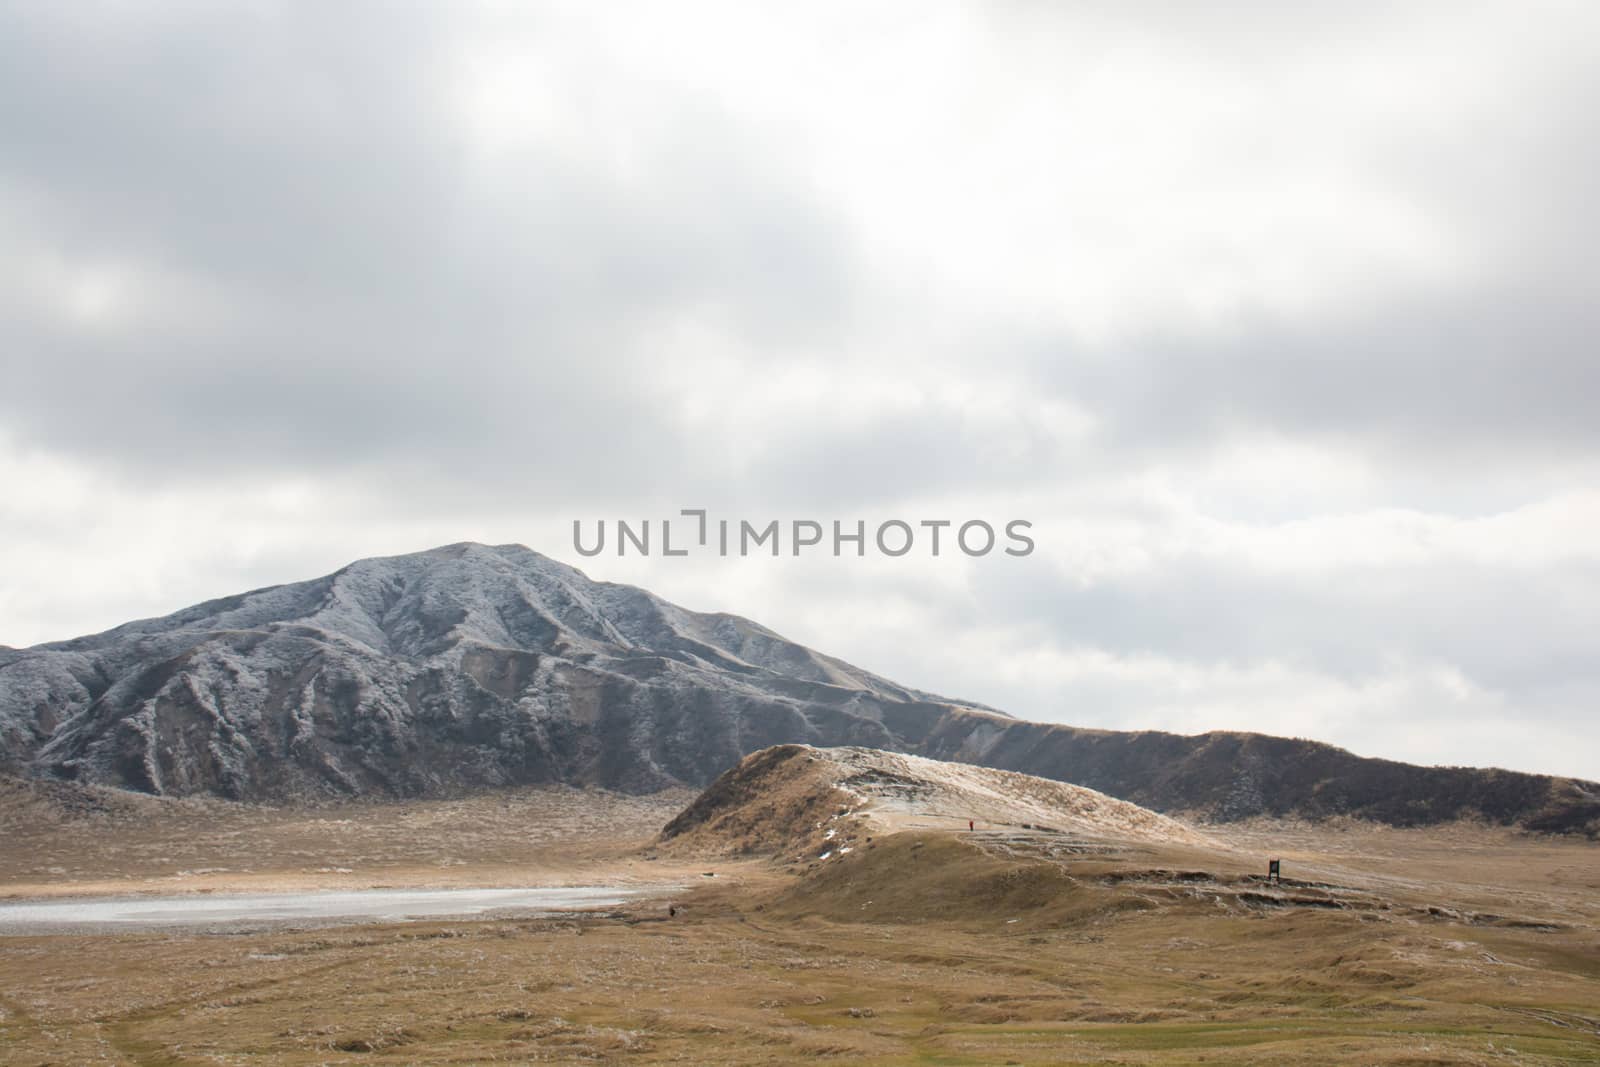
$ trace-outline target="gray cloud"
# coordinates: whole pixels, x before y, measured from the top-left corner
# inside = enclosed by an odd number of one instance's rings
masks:
[[[375,5],[111,6],[14,4],[0,8],[0,467],[11,483],[0,511],[0,626],[23,633],[108,624],[86,604],[145,614],[228,591],[221,579],[294,579],[348,555],[426,547],[407,538],[533,540],[575,517],[644,517],[695,503],[754,518],[1032,516],[1041,527],[1037,559],[952,576],[945,562],[872,569],[685,570],[597,561],[587,569],[660,587],[698,607],[733,609],[911,683],[1075,722],[1194,724],[1180,708],[1272,729],[1277,693],[1312,685],[1330,737],[1385,752],[1383,717],[1408,700],[1417,724],[1478,715],[1469,757],[1494,755],[1494,723],[1533,722],[1527,765],[1566,766],[1550,735],[1600,751],[1592,714],[1600,589],[1592,557],[1565,550],[1588,511],[1542,511],[1475,558],[1439,550],[1282,568],[1257,554],[1299,536],[1287,523],[1401,508],[1438,517],[1507,514],[1594,488],[1600,467],[1591,191],[1600,181],[1592,11],[1554,3],[1532,18],[1487,5],[1194,6],[1172,3],[930,8],[864,21],[817,12],[781,25],[710,7],[603,22],[578,11]],[[71,559],[98,560],[69,592],[55,578]],[[1220,548],[1169,547],[1221,528]],[[1072,522],[1099,532],[1066,550]]]
[[[997,575],[990,622],[1027,619],[1042,637],[1066,646],[1094,646],[1125,655],[1152,654],[1190,663],[1278,661],[1332,675],[1361,677],[1380,674],[1394,661],[1449,664],[1490,689],[1519,692],[1576,681],[1600,688],[1600,663],[1595,662],[1591,635],[1600,624],[1600,569],[1591,563],[1562,566],[1532,576],[1489,566],[1445,562],[1340,568],[1334,573],[1268,576],[1250,567],[1248,560],[1180,559],[1153,571],[1083,587],[1013,571]]]
[[[631,491],[662,475],[672,424],[638,376],[666,317],[696,307],[728,323],[754,352],[775,338],[826,337],[848,313],[850,265],[825,207],[746,145],[751,133],[695,95],[650,89],[635,130],[610,131],[642,142],[639,178],[628,178],[550,142],[522,146],[489,171],[470,165],[460,132],[443,112],[453,28],[388,16],[325,22],[321,12],[291,7],[259,19],[219,14],[103,29],[68,11],[8,9],[0,119],[9,136],[0,187],[41,247],[19,251],[113,265],[139,294],[143,274],[205,297],[210,307],[148,308],[135,327],[88,328],[19,295],[7,309],[6,422],[53,447],[169,475],[253,467],[437,466],[451,477],[499,482],[537,457],[563,457],[544,471],[571,494],[595,479]]]

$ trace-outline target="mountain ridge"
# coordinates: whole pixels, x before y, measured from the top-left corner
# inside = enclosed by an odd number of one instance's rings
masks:
[[[636,587],[591,581],[580,571],[524,547],[461,543],[413,554],[360,560],[320,578],[218,598],[160,617],[8,654],[0,664],[0,747],[6,762],[51,774],[159,793],[213,792],[243,800],[311,792],[418,794],[539,780],[565,780],[639,790],[703,780],[737,758],[741,744],[799,734],[823,742],[881,738],[869,727],[879,702],[946,702],[803,647],[736,615],[691,613]]]
[[[330,795],[442,795],[531,782],[564,782],[641,792],[678,785],[702,787],[751,752],[779,743],[867,747],[977,764],[1075,783],[1149,808],[1215,817],[1354,815],[1406,826],[1469,817],[1553,832],[1600,828],[1600,784],[1503,770],[1422,767],[1361,757],[1324,743],[1226,731],[1195,735],[1094,730],[1015,719],[991,708],[914,689],[793,642],[740,615],[692,612],[636,587],[598,581],[521,545],[488,546],[464,542],[415,553],[359,560],[320,578],[251,590],[77,638],[0,652],[0,770],[159,793],[283,801]]]

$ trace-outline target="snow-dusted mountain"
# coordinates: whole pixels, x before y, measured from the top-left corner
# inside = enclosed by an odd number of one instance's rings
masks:
[[[0,648],[0,771],[162,793],[289,801],[323,795],[429,795],[522,783],[563,782],[644,791],[677,784],[704,786],[746,754],[778,744],[855,745],[985,765],[1082,785],[1150,808],[1229,819],[1259,815],[1355,815],[1408,826],[1471,816],[1540,830],[1600,832],[1600,784],[1506,771],[1416,766],[1356,756],[1330,745],[1254,734],[1118,732],[1027,722],[904,687],[796,644],[746,619],[686,611],[637,588],[598,582],[524,547],[459,544],[410,555],[360,561],[324,578],[246,593],[75,640],[23,649]]]
[[[212,792],[237,798],[292,797],[309,793],[426,793],[531,781],[562,781],[644,790],[676,783],[703,784],[752,750],[783,741],[888,745],[893,742],[881,722],[883,706],[949,704],[806,649],[740,617],[688,612],[637,588],[603,583],[523,547],[459,544],[411,555],[364,560],[318,580],[257,590],[75,640],[0,653],[0,750],[6,762],[57,776],[160,793]]]

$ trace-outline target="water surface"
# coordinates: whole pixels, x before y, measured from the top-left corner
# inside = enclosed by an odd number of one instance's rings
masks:
[[[619,905],[650,890],[600,886],[572,887],[425,889],[385,889],[297,893],[205,894],[158,896],[87,897],[64,900],[0,903],[0,933],[46,932],[52,928],[126,928],[274,922],[404,921],[424,918],[477,916],[497,912],[550,912]]]

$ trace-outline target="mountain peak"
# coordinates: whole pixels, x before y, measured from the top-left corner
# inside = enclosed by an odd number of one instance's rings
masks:
[[[522,781],[572,780],[640,789],[708,781],[755,739],[891,740],[881,723],[886,705],[951,703],[823,656],[738,616],[690,612],[636,587],[600,582],[524,546],[463,542],[415,553],[359,560],[322,578],[253,590],[94,635],[31,649],[0,666],[0,737],[5,765],[154,792],[215,792],[238,797],[274,797],[311,792],[442,792]]]
[[[154,792],[284,801],[315,795],[439,795],[521,783],[560,782],[644,791],[675,785],[703,786],[752,751],[778,744],[853,745],[991,766],[1083,785],[1156,810],[1200,812],[1216,817],[1356,815],[1406,825],[1469,817],[1543,830],[1596,832],[1600,825],[1600,785],[1512,772],[1420,767],[1360,757],[1321,743],[1228,732],[1185,737],[1149,731],[1126,733],[1027,722],[913,689],[805,647],[738,615],[692,612],[636,587],[602,582],[524,546],[462,542],[415,553],[359,560],[322,578],[253,590],[74,640],[0,652],[0,769]]]

